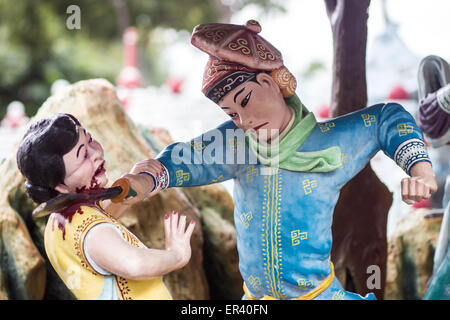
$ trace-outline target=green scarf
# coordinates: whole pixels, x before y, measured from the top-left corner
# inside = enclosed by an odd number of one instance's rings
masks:
[[[297,152],[298,148],[303,144],[316,126],[316,120],[314,114],[305,108],[296,94],[292,95],[294,96],[285,99],[286,104],[294,109],[295,113],[295,119],[288,133],[283,137],[279,143],[273,143],[267,146],[262,145],[246,131],[246,140],[249,147],[256,156],[260,163],[266,166],[273,167],[277,167],[288,170],[306,172],[329,172],[341,167],[341,150],[337,145],[323,150],[308,152]]]

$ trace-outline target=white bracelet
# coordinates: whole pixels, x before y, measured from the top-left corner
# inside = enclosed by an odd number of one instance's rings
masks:
[[[419,139],[409,139],[400,144],[396,150],[394,154],[394,160],[397,164],[399,166],[408,174],[413,165],[421,161],[426,161],[430,162],[426,147],[424,143]]]
[[[162,169],[161,176],[159,177],[159,181],[161,185],[161,189],[165,189],[169,187],[170,181],[170,177],[168,169],[161,163]]]

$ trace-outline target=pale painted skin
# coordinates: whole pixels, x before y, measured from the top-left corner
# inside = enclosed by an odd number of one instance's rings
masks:
[[[78,126],[78,141],[74,148],[66,154],[63,157],[66,173],[64,181],[64,184],[59,184],[55,189],[61,193],[73,193],[82,188],[90,188],[94,184],[100,187],[104,187],[108,181],[106,171],[103,167],[105,162],[104,159],[104,152],[101,144],[94,140],[88,132],[83,128]],[[95,175],[97,168],[100,172],[96,175]]]
[[[174,212],[165,215],[164,226],[166,242],[165,250],[160,250],[134,247],[124,240],[115,230],[104,226],[100,226],[91,231],[87,247],[91,259],[100,267],[112,273],[128,279],[141,280],[161,276],[184,266],[189,262],[191,255],[190,239],[195,226],[194,220],[186,227],[186,215]],[[78,127],[79,138],[77,144],[63,157],[66,173],[64,184],[59,184],[55,189],[61,193],[73,193],[82,188],[91,188],[95,182],[96,187],[105,187],[108,181],[106,171],[103,167],[105,162],[103,149],[100,143],[93,139],[89,133],[82,127]],[[126,200],[119,204],[114,204],[108,200],[103,201],[102,205],[108,213],[117,218],[131,205],[142,200],[148,195],[147,190],[153,189],[153,183],[148,176],[137,174],[143,170],[142,165],[136,164],[130,172],[122,176],[129,180],[133,189],[137,192],[137,196]]]
[[[233,121],[237,126],[245,131],[253,129],[261,140],[267,140],[272,139],[283,132],[287,127],[294,114],[292,108],[288,107],[285,102],[278,86],[273,80],[271,76],[265,73],[259,73],[256,78],[257,82],[249,81],[240,85],[224,97],[218,104],[221,108]],[[260,134],[262,130],[266,130],[267,134]]]
[[[283,133],[290,121],[293,115],[293,111],[285,102],[278,86],[271,77],[271,76],[265,73],[259,73],[256,78],[257,82],[249,81],[240,85],[231,91],[219,102],[219,106],[234,122],[237,126],[245,131],[254,129],[259,139],[264,139],[268,135],[259,135],[261,129],[266,129],[268,133],[274,132]],[[434,173],[429,162],[419,162],[414,165],[410,171],[411,176],[401,180],[401,192],[403,201],[408,204],[412,204],[430,198],[431,194],[437,190],[437,185]],[[140,164],[144,170],[157,174],[161,172],[161,163],[153,159],[148,159],[140,162]],[[267,140],[275,138],[276,134],[271,136]]]

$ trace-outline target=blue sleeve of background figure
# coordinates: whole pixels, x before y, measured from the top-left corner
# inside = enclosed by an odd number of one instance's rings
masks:
[[[237,128],[232,121],[228,121],[215,129],[211,130],[192,140],[187,142],[180,142],[172,144],[166,147],[155,159],[161,162],[166,167],[169,177],[169,183],[166,187],[176,187],[197,186],[220,182],[234,178],[239,167],[240,162],[236,161],[237,155],[246,152],[245,143],[241,136],[239,137],[234,136],[233,133]],[[242,164],[246,161],[241,159]]]

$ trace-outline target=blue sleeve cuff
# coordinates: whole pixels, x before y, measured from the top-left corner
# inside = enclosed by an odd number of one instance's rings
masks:
[[[400,144],[397,148],[394,154],[394,160],[409,176],[411,168],[417,163],[424,161],[431,162],[429,158],[427,150],[424,142],[419,139],[409,139]]]

